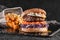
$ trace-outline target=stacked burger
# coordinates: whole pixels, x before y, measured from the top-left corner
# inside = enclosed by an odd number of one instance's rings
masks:
[[[48,33],[48,25],[46,21],[45,22],[46,17],[46,13],[43,9],[37,8],[33,8],[31,9],[25,10],[21,16],[23,19],[22,23],[20,24],[21,28],[22,33],[23,32],[27,32],[29,33],[38,32],[42,34],[40,35],[47,35]]]

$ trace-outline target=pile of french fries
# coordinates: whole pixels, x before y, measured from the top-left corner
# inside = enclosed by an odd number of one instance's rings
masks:
[[[6,25],[10,27],[14,30],[16,30],[20,27],[18,26],[20,23],[20,17],[21,19],[20,15],[19,15],[15,13],[7,13],[5,16],[6,22],[7,20]]]

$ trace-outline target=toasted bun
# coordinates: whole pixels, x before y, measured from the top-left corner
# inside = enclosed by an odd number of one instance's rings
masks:
[[[46,14],[45,10],[38,8],[33,8],[31,9],[25,10],[22,15],[22,18],[25,14],[26,15],[31,12],[38,13],[42,13],[46,15]]]

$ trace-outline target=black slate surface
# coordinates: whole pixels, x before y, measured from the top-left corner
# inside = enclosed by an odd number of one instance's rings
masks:
[[[60,32],[55,35],[51,37],[38,37],[28,36],[20,35],[16,35],[4,34],[0,34],[0,40],[60,40]]]

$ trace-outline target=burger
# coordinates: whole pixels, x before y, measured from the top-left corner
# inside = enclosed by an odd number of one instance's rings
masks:
[[[46,18],[46,14],[45,10],[38,8],[34,8],[26,10],[22,13],[21,17],[23,18],[23,20],[21,24],[20,23],[21,29],[21,31],[28,33],[33,33],[33,32],[37,33],[38,32],[42,34],[43,35],[48,33],[48,26],[49,26],[45,20]]]

